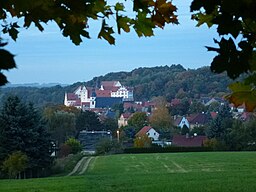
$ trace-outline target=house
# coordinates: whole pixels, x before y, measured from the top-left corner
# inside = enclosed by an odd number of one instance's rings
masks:
[[[205,136],[191,136],[191,137],[187,135],[174,135],[172,141],[172,145],[176,146],[185,147],[201,147],[203,146],[205,141],[208,138]]]
[[[154,129],[150,126],[144,126],[136,135],[136,137],[143,137],[141,136],[146,135],[150,138],[151,138],[152,141],[156,141],[159,140],[159,133],[154,130],[156,129]]]
[[[176,106],[180,104],[181,104],[181,100],[176,98],[174,99],[172,99],[170,105],[171,106]]]
[[[121,114],[121,115],[118,120],[118,126],[119,128],[123,126],[127,126],[128,124],[128,120],[131,115],[131,113],[125,113]]]
[[[248,112],[244,112],[244,114],[243,112],[239,118],[240,120],[245,121],[252,120],[250,119],[254,118],[256,117],[252,114],[254,113]]]
[[[187,118],[183,116],[184,117],[178,117],[174,119],[174,125],[178,127],[183,128],[184,126],[184,125],[188,127],[189,129],[190,127],[190,126],[189,122]]]
[[[64,105],[67,106],[73,106],[80,109],[84,110],[88,110],[96,108],[109,108],[113,106],[115,104],[119,104],[124,102],[125,101],[133,101],[133,88],[128,87],[124,86],[118,81],[103,81],[101,84],[100,88],[95,88],[87,87],[83,85],[79,86],[73,93],[65,93]]]
[[[133,88],[124,86],[118,81],[103,81],[102,80],[100,89],[97,91],[100,92],[105,91],[105,94],[107,94],[111,97],[122,97],[123,99],[123,101],[133,101]]]
[[[84,152],[87,152],[93,154],[95,153],[97,144],[103,139],[106,138],[110,140],[112,140],[112,133],[109,131],[91,131],[83,130],[79,132],[78,139],[80,142],[82,146]]]
[[[209,114],[203,113],[196,113],[198,114],[193,114],[187,117],[188,121],[190,125],[190,129],[193,129],[195,127],[203,126],[207,124],[211,120],[211,116]]]

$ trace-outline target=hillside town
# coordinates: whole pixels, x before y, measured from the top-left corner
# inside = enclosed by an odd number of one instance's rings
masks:
[[[182,100],[177,98],[173,99],[169,102],[161,100],[143,101],[134,101],[133,87],[127,87],[123,85],[118,81],[103,81],[98,89],[81,85],[72,93],[65,93],[64,105],[68,107],[74,107],[83,111],[90,111],[95,113],[100,121],[104,121],[104,119],[109,118],[116,119],[118,127],[117,132],[111,133],[115,137],[124,137],[124,134],[128,135],[132,138],[141,138],[144,134],[150,139],[152,144],[163,146],[171,145],[178,146],[201,147],[207,139],[205,132],[201,130],[208,126],[213,120],[217,118],[219,112],[219,108],[223,106],[227,106],[233,119],[238,119],[242,121],[246,121],[253,117],[253,113],[246,112],[244,106],[235,107],[231,104],[228,104],[223,98],[213,97],[202,97],[198,100],[187,100],[187,107],[193,106],[193,102],[203,107],[202,111],[193,112],[181,114],[183,113],[172,114],[168,112],[169,121],[170,121],[172,125],[166,129],[174,129],[171,127],[176,127],[176,134],[163,132],[162,128],[158,126],[155,128],[149,121],[160,106],[159,102],[164,102],[164,108],[168,108],[169,111],[180,107],[182,103]],[[111,136],[109,130],[102,130],[98,131],[94,130],[83,130],[80,134],[80,140],[84,145],[84,150],[95,150],[95,143],[101,139],[102,137]],[[129,127],[133,127],[129,121],[137,115],[142,113],[145,114],[145,126],[138,127],[135,129],[130,129],[132,133],[128,131]],[[113,108],[117,106],[122,109],[117,111]],[[86,146],[86,141],[91,144]],[[93,140],[95,140],[93,145]]]

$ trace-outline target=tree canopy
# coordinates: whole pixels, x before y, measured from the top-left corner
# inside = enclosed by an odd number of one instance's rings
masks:
[[[8,156],[18,151],[20,151],[25,154],[28,158],[28,164],[27,169],[37,172],[37,173],[44,169],[49,167],[52,163],[51,152],[52,145],[51,143],[50,136],[46,130],[44,120],[43,122],[42,117],[38,111],[34,108],[32,104],[26,104],[21,101],[18,97],[8,97],[3,106],[0,110],[0,167],[4,160],[7,160]],[[17,170],[22,170],[22,168],[17,168]]]
[[[15,41],[21,28],[29,28],[33,23],[40,31],[44,31],[44,24],[51,22],[55,23],[61,31],[64,37],[69,37],[75,45],[79,45],[82,41],[81,37],[90,38],[89,30],[90,20],[99,20],[101,26],[98,34],[98,38],[107,40],[110,44],[115,44],[114,33],[129,32],[133,28],[139,37],[144,36],[150,36],[154,35],[153,30],[158,27],[163,28],[168,23],[178,24],[177,14],[176,16],[177,7],[171,1],[163,0],[133,0],[133,14],[129,14],[128,7],[125,3],[117,2],[112,4],[105,0],[94,0],[88,1],[78,0],[74,1],[58,0],[39,0],[35,1],[23,0],[18,1],[6,0],[1,0],[0,16],[1,32],[8,35]],[[206,24],[210,27],[216,26],[218,34],[220,35],[220,40],[216,39],[214,41],[219,48],[207,47],[208,51],[213,51],[217,53],[211,64],[211,71],[218,73],[227,72],[228,76],[233,79],[237,78],[242,74],[247,73],[245,79],[237,83],[233,83],[229,87],[233,92],[226,97],[237,106],[245,103],[247,110],[252,111],[256,106],[256,94],[255,90],[256,80],[255,54],[256,40],[256,4],[254,0],[193,0],[191,6],[192,18],[198,21],[197,27]],[[7,84],[7,79],[1,70],[8,70],[16,67],[13,54],[3,48],[7,43],[0,35],[0,85]],[[115,20],[114,24],[110,26],[111,20]]]
[[[233,79],[237,79],[242,74],[246,74],[244,80],[232,84],[228,87],[231,89],[232,93],[227,96],[227,99],[237,106],[245,104],[248,111],[252,111],[256,106],[256,93],[255,89],[256,81],[256,56],[255,52],[256,42],[256,2],[253,0],[194,0],[191,5],[191,11],[194,13],[192,18],[198,21],[197,27],[203,24],[208,24],[208,27],[216,26],[218,34],[220,35],[220,40],[214,39],[214,42],[217,44],[218,48],[206,47],[209,51],[213,51],[217,53],[211,64],[211,71],[218,73],[227,72],[228,76]]]

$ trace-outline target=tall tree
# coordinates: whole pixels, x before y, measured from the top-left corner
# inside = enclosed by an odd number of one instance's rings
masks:
[[[170,131],[172,129],[173,125],[172,117],[171,116],[169,112],[169,111],[166,106],[161,106],[163,107],[159,107],[153,111],[152,115],[149,119],[150,125],[158,130],[166,131]]]
[[[0,163],[10,154],[16,151],[20,151],[28,156],[28,169],[32,170],[38,173],[43,168],[47,168],[51,163],[51,144],[49,135],[46,130],[45,126],[40,115],[36,109],[34,108],[32,104],[27,105],[21,102],[19,98],[14,96],[12,96],[7,99],[2,108],[0,112]]]
[[[77,116],[76,123],[76,131],[78,132],[82,130],[95,131],[104,129],[103,128],[103,127],[99,120],[98,115],[95,113],[91,111],[81,111],[79,115]]]
[[[49,116],[47,116],[48,127],[49,133],[50,133],[53,140],[56,141],[58,146],[63,143],[70,137],[75,136],[76,130],[76,118],[75,114],[71,112],[71,113],[63,111],[55,111]]]
[[[135,128],[135,132],[137,132],[142,128],[147,125],[148,125],[148,118],[146,114],[147,113],[141,112],[136,112],[129,118],[128,123],[128,125]]]
[[[220,141],[225,143],[226,141],[226,137],[229,130],[230,129],[232,128],[233,123],[232,114],[228,105],[226,104],[227,105],[222,105],[220,108],[220,110],[216,118],[211,121],[210,125],[206,131],[206,133],[209,138],[214,138]]]

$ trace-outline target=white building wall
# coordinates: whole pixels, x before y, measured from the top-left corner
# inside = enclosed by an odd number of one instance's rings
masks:
[[[159,139],[159,133],[157,132],[152,128],[147,132],[148,137],[154,140],[155,141]]]
[[[85,86],[84,88],[81,92],[81,97],[80,95],[81,101],[82,102],[90,102],[90,97],[87,95],[89,94],[87,89],[86,88]]]
[[[184,128],[183,127],[185,124],[189,129],[190,127],[190,125],[188,121],[185,117],[182,117],[180,124],[178,125],[180,128]]]

